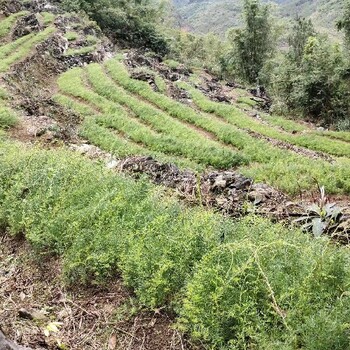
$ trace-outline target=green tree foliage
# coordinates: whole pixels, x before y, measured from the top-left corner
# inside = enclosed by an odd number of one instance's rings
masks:
[[[294,61],[300,63],[302,59],[304,51],[305,46],[307,42],[308,38],[315,35],[315,31],[312,23],[310,19],[301,18],[297,18],[292,28],[291,34],[289,36],[288,41],[290,48],[289,54]]]
[[[90,18],[97,22],[103,31],[113,39],[127,46],[146,48],[161,54],[166,54],[168,51],[168,45],[166,40],[157,28],[158,19],[161,18],[161,8],[155,5],[149,0],[133,0],[129,1],[121,0],[64,0],[62,3],[64,8],[70,11],[78,11],[82,10],[88,14]]]
[[[226,49],[226,43],[222,41],[219,37],[211,33],[206,35],[196,35],[182,31],[176,31],[178,32],[173,32],[171,46],[171,52],[170,57],[184,63],[189,66],[194,66],[204,68],[215,74],[220,75],[221,71],[220,60]]]
[[[230,35],[233,46],[227,57],[223,62],[227,70],[230,66],[234,67],[235,72],[243,79],[250,83],[255,83],[259,76],[259,74],[272,51],[272,35],[268,6],[260,4],[259,0],[245,0],[244,7],[244,15],[245,25],[244,29],[234,30]]]
[[[346,60],[339,44],[329,44],[328,37],[317,34],[314,30],[312,24],[309,20],[301,19],[297,19],[292,29],[289,39],[290,48],[288,53],[279,59],[279,64],[275,64],[275,67],[270,77],[270,88],[276,103],[280,103],[285,107],[287,112],[294,111],[317,122],[323,122],[327,124],[335,124],[347,118],[350,108],[350,93],[347,75]]]
[[[350,2],[349,0],[345,0],[343,16],[342,17],[337,23],[337,28],[339,31],[343,31],[345,35],[345,42],[347,47],[350,48]]]

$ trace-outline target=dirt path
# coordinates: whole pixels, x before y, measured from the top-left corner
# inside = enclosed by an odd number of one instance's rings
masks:
[[[281,140],[271,138],[250,130],[245,130],[248,134],[258,139],[263,140],[271,144],[275,147],[282,149],[288,150],[300,155],[313,159],[322,159],[331,163],[335,163],[335,159],[327,154],[320,152],[315,151],[305,148],[300,147]]]

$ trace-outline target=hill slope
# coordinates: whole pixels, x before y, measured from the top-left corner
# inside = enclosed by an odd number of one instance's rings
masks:
[[[240,25],[241,20],[242,0],[237,1],[223,0],[173,0],[173,3],[183,21],[183,25],[188,27],[192,30],[199,33],[205,33],[212,31],[218,34],[223,34],[228,28]],[[340,14],[342,7],[342,1],[332,0],[275,0],[271,2],[276,4],[277,15],[283,18],[292,18],[298,15],[301,16],[311,18],[319,29],[334,32],[335,23]]]
[[[37,349],[71,349],[159,350],[170,349],[195,350],[228,348],[233,344],[238,349],[294,349],[296,344],[306,349],[343,350],[349,345],[350,275],[350,257],[347,250],[324,239],[315,239],[293,227],[289,229],[257,214],[271,218],[293,220],[298,216],[315,226],[314,235],[326,233],[346,243],[350,242],[349,215],[346,211],[319,203],[320,209],[306,209],[299,203],[305,192],[307,204],[316,182],[326,186],[327,193],[342,195],[348,207],[350,190],[350,133],[327,131],[265,113],[259,106],[265,103],[241,87],[218,80],[203,71],[191,72],[183,65],[133,51],[113,52],[108,41],[93,23],[73,14],[62,13],[57,7],[46,12],[35,1],[18,2],[18,9],[0,16],[0,130],[0,159],[0,296],[0,349],[3,331],[12,339]],[[186,338],[173,325],[175,321],[187,334]],[[214,207],[232,218],[223,218]],[[298,194],[297,202],[287,195]],[[174,164],[189,169],[182,172]]]

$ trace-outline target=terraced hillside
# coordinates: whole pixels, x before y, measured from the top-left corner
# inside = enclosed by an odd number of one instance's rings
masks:
[[[348,246],[337,243],[350,243],[350,211],[327,203],[323,195],[310,211],[304,207],[312,201],[312,192],[322,186],[348,207],[350,190],[350,133],[326,130],[263,112],[266,101],[231,83],[222,82],[201,71],[189,72],[185,66],[133,51],[115,52],[95,24],[80,16],[64,13],[50,4],[51,13],[44,10],[45,1],[18,2],[20,10],[0,17],[0,252],[0,346],[17,350],[12,341],[37,349],[182,350],[273,349],[344,350],[349,348],[350,259]],[[291,223],[294,217],[280,224],[269,209],[297,205],[297,216],[317,228],[308,232]],[[77,152],[81,147],[95,150],[93,161]],[[254,196],[261,188],[269,198]],[[150,166],[149,173],[142,168],[144,162]],[[139,176],[131,177],[129,169],[134,170]],[[227,211],[225,200],[233,204]]]
[[[120,157],[132,155],[151,155],[162,161],[172,161],[181,166],[199,170],[209,166],[216,169],[234,169],[255,179],[255,181],[267,183],[290,194],[295,194],[302,190],[314,189],[317,183],[325,186],[328,193],[337,194],[350,194],[350,133],[344,132],[320,131],[309,125],[304,124],[259,112],[259,118],[254,117],[248,103],[255,103],[246,96],[241,98],[239,104],[214,102],[191,83],[191,78],[178,80],[174,85],[189,96],[185,104],[170,97],[164,92],[156,91],[146,82],[131,78],[126,67],[120,58],[113,58],[102,65],[94,64],[66,72],[58,80],[60,91],[56,96],[56,100],[85,117],[81,133],[92,143]]]

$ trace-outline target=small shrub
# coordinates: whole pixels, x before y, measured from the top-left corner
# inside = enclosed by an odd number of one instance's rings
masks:
[[[350,131],[350,118],[345,118],[347,119],[342,119],[336,122],[335,126],[336,130],[341,131]]]
[[[65,38],[69,41],[73,41],[77,40],[79,36],[77,32],[74,32],[70,31],[65,34]]]
[[[232,241],[218,247],[205,256],[198,266],[193,277],[186,287],[186,296],[181,312],[183,329],[190,331],[193,337],[204,340],[216,349],[293,349],[302,348],[310,350],[347,349],[349,342],[349,313],[350,299],[347,293],[350,280],[349,268],[350,260],[347,250],[329,245],[324,240],[312,241],[305,235],[285,229],[278,225],[271,225],[262,219],[248,218],[235,225]]]
[[[0,107],[0,128],[6,129],[15,126],[18,122],[18,118],[15,114],[14,112],[9,109],[4,107]]]

